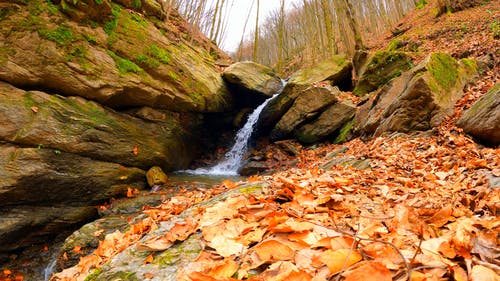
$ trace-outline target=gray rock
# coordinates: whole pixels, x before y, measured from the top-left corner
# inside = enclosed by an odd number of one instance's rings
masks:
[[[324,111],[321,114],[317,119],[300,127],[294,131],[295,138],[304,143],[315,143],[331,135],[352,119],[356,111],[356,106],[349,101],[332,104]]]
[[[247,61],[243,62],[238,62],[230,66],[223,72],[222,76],[229,85],[230,88],[235,95],[238,103],[241,99],[245,100],[242,104],[249,105],[253,104],[256,105],[262,103],[265,99],[270,97],[279,91],[282,87],[281,79],[275,74],[273,70],[265,66],[256,63],[254,62]]]
[[[326,87],[325,86],[317,87],[312,86],[301,92],[289,110],[284,114],[271,132],[270,135],[271,140],[278,140],[283,139],[290,135],[296,128],[308,121],[316,117],[329,106],[337,101],[337,95],[339,92],[338,88]]]
[[[356,131],[360,134],[366,136],[378,136],[386,132],[400,132],[423,131],[428,130],[439,125],[446,116],[452,113],[455,102],[463,95],[463,86],[476,75],[477,71],[475,61],[468,59],[464,59],[458,62],[449,55],[442,53],[433,53],[419,65],[390,82],[361,107],[356,117]]]
[[[482,97],[465,112],[457,124],[459,127],[463,128],[465,132],[481,142],[489,145],[498,146],[500,143],[500,84],[496,84],[491,90]]]

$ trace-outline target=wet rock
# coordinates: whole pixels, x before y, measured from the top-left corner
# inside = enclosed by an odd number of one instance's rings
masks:
[[[272,69],[254,62],[247,61],[245,62],[238,62],[230,66],[224,71],[222,75],[225,81],[228,83],[231,90],[235,95],[238,102],[245,105],[251,105],[255,107],[262,103],[266,99],[277,93],[281,89],[282,85],[281,79],[276,75]]]
[[[162,185],[167,183],[167,176],[160,167],[156,166],[154,166],[147,171],[146,176],[147,182],[150,187],[152,187],[158,185]]]
[[[463,128],[465,132],[481,142],[489,145],[496,146],[500,145],[500,84],[497,84],[487,93],[468,109],[464,113],[462,117],[457,124],[459,127]]]
[[[285,151],[288,155],[293,156],[295,156],[299,154],[301,149],[302,149],[302,145],[299,143],[293,140],[284,140],[280,141],[278,141],[274,142],[274,144],[278,145],[281,150]]]
[[[463,86],[476,75],[477,69],[475,61],[470,59],[464,59],[457,61],[447,54],[441,53],[433,53],[419,65],[390,82],[361,107],[356,118],[356,131],[365,136],[378,136],[385,132],[399,132],[422,131],[428,130],[439,125],[446,116],[452,113],[454,104],[463,94]]]
[[[243,165],[239,170],[238,173],[243,176],[249,176],[259,174],[268,171],[269,169],[265,162],[255,161],[249,161]]]

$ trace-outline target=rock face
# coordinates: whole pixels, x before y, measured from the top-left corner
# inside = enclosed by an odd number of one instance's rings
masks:
[[[105,0],[94,3],[90,6],[78,1],[64,1],[58,6],[39,0],[13,3],[2,3],[2,13],[0,29],[0,79],[20,88],[43,89],[67,96],[80,96],[114,108],[147,106],[177,111],[206,112],[219,112],[231,109],[232,97],[227,90],[213,62],[219,58],[212,56],[205,46],[211,46],[208,41],[200,39],[191,44],[181,38],[179,33],[185,33],[187,24],[173,11],[169,23],[158,20],[162,13],[160,3],[156,1],[117,1],[118,3],[131,5],[127,7]],[[87,10],[98,11],[109,15],[102,17],[100,21],[90,21],[100,15],[87,14]],[[149,9],[149,17],[139,13]],[[142,2],[155,4],[142,6]]]
[[[344,126],[354,117],[356,111],[356,107],[351,101],[343,101],[329,106],[316,120],[299,128],[295,132],[295,136],[300,142],[309,144],[317,142],[330,135]],[[339,142],[343,142],[344,140],[339,139]]]
[[[8,251],[30,245],[43,237],[69,229],[74,226],[97,215],[96,205],[113,196],[123,196],[130,186],[140,188],[144,187],[144,171],[136,168],[129,168],[113,163],[98,161],[53,149],[33,148],[23,148],[6,144],[0,144],[0,202],[0,246],[0,252]]]
[[[482,142],[489,145],[498,146],[500,143],[500,84],[495,85],[489,92],[479,99],[471,108],[467,110],[457,124],[458,126],[463,128],[465,132]]]
[[[271,129],[291,107],[294,103],[295,99],[307,88],[314,84],[322,82],[326,85],[337,86],[342,90],[351,88],[351,77],[352,63],[344,56],[336,56],[331,59],[321,63],[311,68],[300,70],[295,73],[291,76],[281,94],[270,102],[262,111],[259,121],[260,125],[266,129]]]
[[[148,122],[107,109],[94,102],[77,97],[66,98],[35,91],[24,91],[0,82],[0,128],[0,140],[25,146],[51,148],[70,153],[103,161],[112,162],[145,169],[160,163],[165,170],[171,170],[184,168],[194,156],[192,149],[191,135],[188,131],[189,126],[182,127],[180,118],[175,119],[171,117],[163,123],[156,123]]]
[[[320,114],[325,108],[338,101],[336,95],[339,89],[330,87],[310,87],[303,91],[299,95],[295,100],[290,109],[284,114],[271,132],[270,137],[273,140],[284,139],[300,125],[312,119]]]
[[[269,68],[254,62],[247,61],[245,62],[238,62],[228,67],[222,74],[223,78],[228,84],[232,92],[235,93],[237,103],[243,102],[246,105],[254,105],[255,107],[260,104],[266,99],[274,95],[281,89],[282,85],[281,79]]]
[[[356,131],[365,136],[377,136],[383,133],[392,131],[405,132],[417,130],[427,130],[440,124],[444,117],[450,114],[456,101],[462,96],[464,86],[476,73],[477,69],[475,61],[468,59],[464,59],[459,62],[448,55],[443,53],[432,53],[424,62],[395,79],[385,86],[360,108],[356,117]]]
[[[359,74],[359,79],[353,92],[356,95],[361,96],[377,89],[392,79],[400,75],[412,66],[410,57],[403,52],[395,51],[384,51],[386,50],[376,52],[368,57],[362,66],[355,71]]]
[[[0,4],[0,243],[0,262],[2,256],[60,232],[75,227],[97,216],[95,206],[110,198],[124,196],[128,188],[144,188],[146,179],[144,171],[153,166],[159,166],[166,171],[186,168],[202,146],[200,133],[208,117],[214,119],[233,110],[233,98],[226,86],[215,63],[229,58],[207,39],[197,33],[173,10],[167,16],[162,6],[163,2],[154,0],[107,0],[53,1],[36,0],[32,1],[5,1]]]

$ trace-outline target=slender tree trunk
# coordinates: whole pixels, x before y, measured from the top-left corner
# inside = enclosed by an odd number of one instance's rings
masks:
[[[363,43],[361,31],[357,21],[354,9],[352,7],[350,0],[344,0],[346,5],[346,14],[348,21],[350,27],[354,34],[355,46],[355,50],[360,50],[365,49]]]
[[[255,25],[255,34],[254,38],[253,55],[253,61],[257,62],[258,43],[259,39],[259,20],[260,0],[257,0],[256,18]]]

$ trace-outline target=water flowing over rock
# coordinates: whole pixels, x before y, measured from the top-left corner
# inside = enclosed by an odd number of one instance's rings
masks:
[[[441,53],[432,53],[424,62],[393,80],[372,96],[369,101],[361,106],[356,117],[356,131],[360,134],[366,136],[378,136],[385,132],[397,131],[402,132],[409,132],[415,130],[426,130],[438,126],[444,118],[452,112],[454,104],[463,94],[463,86],[477,74],[477,69],[475,61],[470,59],[464,59],[459,62],[447,54]]]
[[[236,102],[245,104],[246,105],[255,105],[255,107],[263,103],[268,98],[272,96],[282,88],[282,83],[280,78],[276,75],[272,69],[254,62],[247,61],[245,62],[238,62],[225,69],[222,75],[224,79],[228,84],[231,90],[236,96]]]
[[[491,90],[475,103],[472,107],[467,110],[457,124],[458,126],[463,128],[465,132],[482,142],[489,145],[498,146],[500,143],[500,83],[491,89]]]

